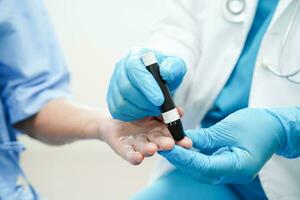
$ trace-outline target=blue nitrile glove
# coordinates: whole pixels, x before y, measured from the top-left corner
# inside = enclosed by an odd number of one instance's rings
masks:
[[[157,83],[153,77],[148,71],[142,62],[140,56],[150,51],[146,49],[135,49],[130,51],[128,55],[117,63],[113,74],[110,83],[107,96],[107,103],[112,116],[117,119],[125,121],[131,121],[143,118],[147,116],[156,116],[160,114],[158,107],[163,103],[164,99],[163,95]],[[186,72],[186,67],[184,62],[180,58],[172,56],[167,56],[154,50],[160,66],[160,73],[162,77],[166,82],[171,92],[174,92],[176,88],[180,85]]]
[[[300,157],[300,108],[262,109],[252,109],[248,108],[235,112],[220,122],[210,128],[186,131],[186,135],[192,139],[195,150],[185,149],[176,145],[171,151],[163,151],[159,153],[169,160],[174,166],[193,177],[199,181],[207,183],[247,183],[251,181],[274,153],[281,155],[288,158]]]

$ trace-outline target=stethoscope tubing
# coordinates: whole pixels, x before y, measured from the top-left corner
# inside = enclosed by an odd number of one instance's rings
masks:
[[[283,57],[287,45],[287,41],[289,37],[291,30],[293,27],[295,23],[296,16],[300,6],[300,0],[297,0],[297,3],[291,18],[289,23],[287,27],[282,40],[280,44],[280,48],[278,58],[279,56],[279,66],[285,66],[285,63]],[[300,84],[300,80],[298,81],[294,80],[293,77],[299,74],[300,74],[300,68],[292,72],[285,74],[284,73],[280,71],[280,67],[276,67],[263,63],[262,65],[272,73],[277,76],[283,78],[285,78],[291,82],[298,84]],[[279,68],[279,70],[275,69],[278,68]]]

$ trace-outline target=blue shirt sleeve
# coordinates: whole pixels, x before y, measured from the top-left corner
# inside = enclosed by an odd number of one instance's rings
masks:
[[[2,101],[10,123],[13,124],[29,117],[39,112],[46,103],[52,99],[63,97],[70,98],[69,81],[69,74],[61,51],[46,11],[42,1],[38,0],[28,0],[24,1],[16,0],[0,0],[0,93]]]

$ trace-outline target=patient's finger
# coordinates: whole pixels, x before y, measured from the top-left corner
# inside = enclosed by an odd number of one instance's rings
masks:
[[[130,163],[134,165],[138,165],[139,164],[143,161],[144,157],[141,153],[134,150],[134,148],[128,140],[128,138],[124,137],[119,140],[119,142],[113,144],[114,146],[114,148],[113,148],[119,155]]]
[[[126,154],[127,159],[125,158],[127,161],[134,165],[138,165],[139,164],[143,161],[144,157],[140,152],[132,151],[127,152],[127,156]]]
[[[157,152],[157,145],[153,143],[148,141],[148,140],[144,134],[139,134],[133,137],[135,138],[132,141],[132,145],[135,150],[141,153],[146,157],[147,157],[151,156]]]
[[[184,114],[184,109],[181,107],[177,107],[177,111],[178,111],[180,117],[182,117]]]
[[[173,139],[170,137],[166,136],[162,133],[158,132],[154,132],[147,134],[147,136],[148,140],[156,144],[158,148],[159,151],[164,150],[168,150],[172,149],[175,143]]]
[[[176,144],[182,147],[187,148],[191,148],[193,145],[193,143],[191,139],[185,136],[182,140],[176,142]]]

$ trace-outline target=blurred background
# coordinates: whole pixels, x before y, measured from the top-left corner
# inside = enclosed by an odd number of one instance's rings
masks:
[[[83,103],[101,108],[106,106],[105,99],[107,87],[116,61],[125,54],[133,46],[142,45],[149,35],[148,31],[156,16],[163,13],[159,0],[129,0],[125,1],[115,0],[46,0],[45,2],[67,60],[72,76],[72,87],[75,98]],[[105,144],[98,141],[91,141],[79,142],[61,147],[51,147],[33,140],[23,135],[21,139],[25,144],[28,150],[22,155],[22,165],[33,184],[46,199],[53,200],[92,200],[96,199],[115,200],[127,199],[146,185],[157,157],[149,158],[139,166],[132,166],[121,159]]]

